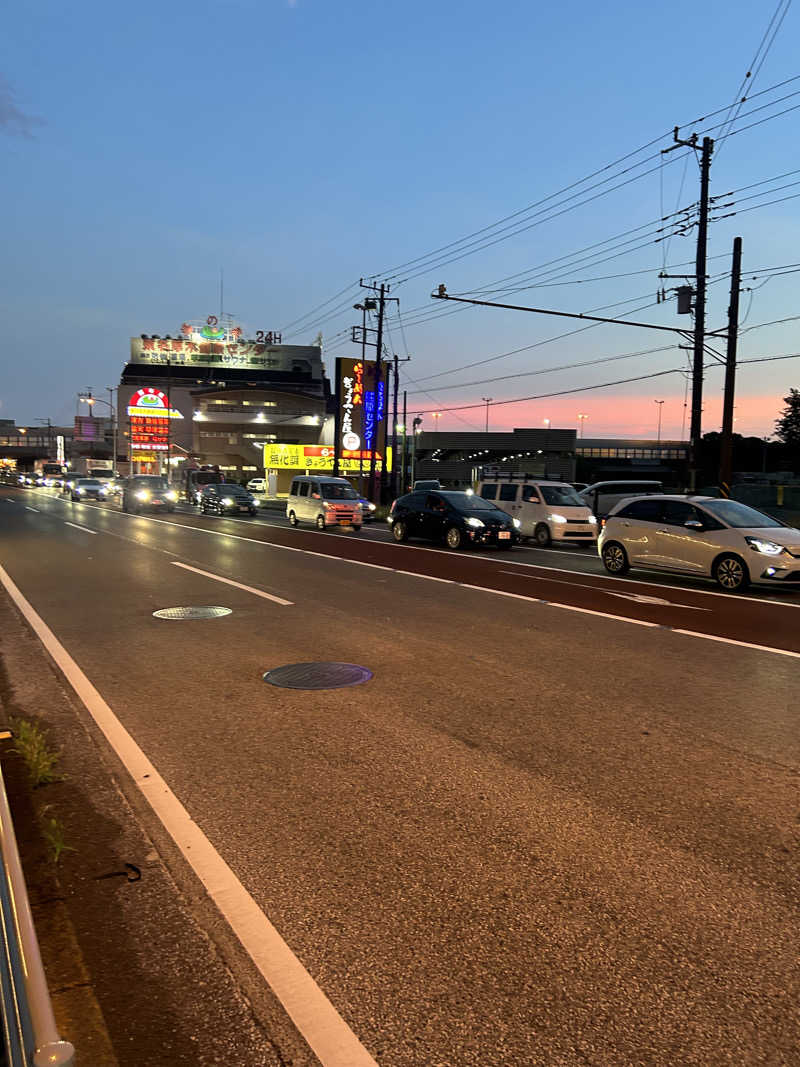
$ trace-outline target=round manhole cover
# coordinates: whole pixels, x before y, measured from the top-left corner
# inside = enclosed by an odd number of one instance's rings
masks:
[[[285,688],[309,690],[338,688],[359,685],[371,679],[374,674],[367,668],[353,664],[334,662],[312,662],[285,665],[266,672],[263,677],[266,682],[272,685]]]
[[[219,606],[198,606],[194,607],[174,607],[161,609],[153,612],[153,617],[170,620],[184,620],[217,618],[231,614],[233,609]]]

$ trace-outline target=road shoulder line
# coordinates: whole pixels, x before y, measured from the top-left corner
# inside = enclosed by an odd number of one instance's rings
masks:
[[[171,561],[172,565],[195,573],[266,599],[270,600],[282,606],[293,606],[293,602],[289,601],[277,596],[251,586],[243,584],[238,582],[189,565],[178,561]]]

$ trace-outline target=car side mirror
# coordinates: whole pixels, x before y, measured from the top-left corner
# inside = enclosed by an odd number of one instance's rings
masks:
[[[704,524],[700,521],[695,519],[691,519],[684,522],[684,527],[688,529],[693,530],[699,531],[705,529]]]

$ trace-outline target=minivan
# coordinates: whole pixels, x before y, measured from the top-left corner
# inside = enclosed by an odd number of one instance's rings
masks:
[[[597,539],[597,520],[572,486],[567,483],[541,480],[509,481],[495,479],[478,482],[478,494],[518,520],[520,537],[532,539],[541,547],[547,547],[552,542],[585,544],[594,547]]]
[[[582,500],[592,511],[599,521],[607,517],[610,512],[620,501],[629,497],[664,493],[664,487],[662,482],[654,480],[618,480],[597,482],[589,486],[578,494]]]
[[[314,523],[319,530],[340,526],[352,526],[356,531],[360,531],[363,519],[362,508],[358,494],[346,479],[332,476],[298,476],[293,479],[287,501],[286,514],[291,525],[296,527],[301,522]]]

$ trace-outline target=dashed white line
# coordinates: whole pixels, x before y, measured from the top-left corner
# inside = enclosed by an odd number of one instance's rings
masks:
[[[84,526],[77,524],[64,520],[65,525],[66,525],[92,535],[97,535],[98,532]]]
[[[211,898],[323,1067],[378,1067],[376,1062],[344,1020],[178,799],[152,763],[75,661],[26,599],[5,570],[0,566],[0,581],[107,739],[147,801],[203,884]]]
[[[176,561],[171,561],[173,565],[192,572],[250,593],[259,597],[267,599],[283,606],[293,606],[293,602],[289,601],[277,596],[258,589],[189,565]]]
[[[38,509],[27,505],[25,506],[26,510],[37,513],[40,513]]]

